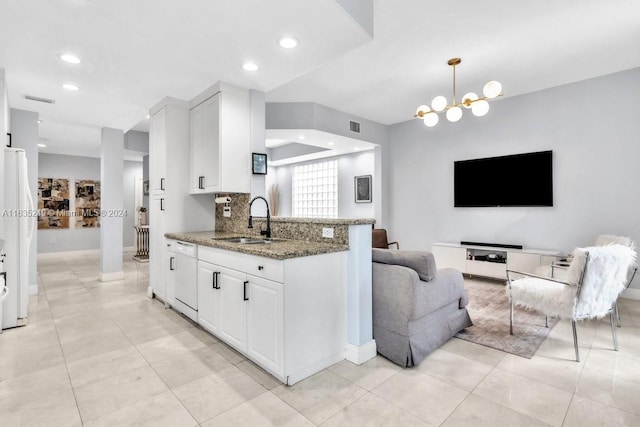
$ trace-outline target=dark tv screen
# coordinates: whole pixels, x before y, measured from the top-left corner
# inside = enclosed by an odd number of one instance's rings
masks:
[[[458,161],[454,162],[454,207],[461,207],[549,206],[553,206],[553,190],[552,151],[537,152],[497,157]]]

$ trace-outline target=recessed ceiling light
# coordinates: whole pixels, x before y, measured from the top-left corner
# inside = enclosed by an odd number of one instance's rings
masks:
[[[286,49],[291,49],[297,47],[298,43],[298,40],[292,37],[282,37],[278,42],[279,46]]]
[[[39,143],[36,145],[41,148],[45,148],[46,146],[45,144]]]
[[[303,140],[305,139],[305,136],[302,134],[298,136],[298,139]]]
[[[361,149],[357,147],[355,147],[354,146],[353,151],[358,151]]]
[[[150,117],[149,113],[148,115],[147,113],[146,118],[149,119]]]
[[[328,144],[328,145],[333,146],[335,143],[333,141],[329,141]]]
[[[38,119],[37,122],[38,124],[42,124],[44,122],[40,119]]]
[[[259,67],[254,63],[250,62],[243,64],[243,69],[247,71],[257,71]]]
[[[76,85],[71,83],[65,83],[61,86],[65,89],[71,91],[78,91],[79,89],[80,88]]]
[[[62,61],[72,64],[79,64],[81,61],[78,57],[73,54],[69,53],[63,53],[65,54],[60,54],[59,57]]]

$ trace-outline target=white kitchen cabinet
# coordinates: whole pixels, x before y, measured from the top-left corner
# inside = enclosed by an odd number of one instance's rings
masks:
[[[247,327],[247,304],[248,300],[246,296],[247,286],[246,273],[228,268],[217,266],[219,273],[219,282],[221,302],[221,319],[219,336],[229,344],[241,351],[246,351]]]
[[[175,304],[175,297],[176,275],[176,255],[172,248],[172,242],[175,243],[174,241],[167,240],[166,246],[165,259],[165,302],[173,307]]]
[[[198,261],[198,273],[197,277],[198,283],[198,323],[207,330],[215,334],[219,334],[221,314],[221,299],[220,290],[218,286],[218,281],[219,271],[218,266],[204,261]]]
[[[150,265],[149,272],[149,284],[152,293],[160,297],[164,302],[166,293],[165,274],[167,269],[164,232],[166,215],[165,206],[165,195],[161,194],[150,196],[149,217],[150,224],[149,235],[149,261]]]
[[[279,260],[203,246],[198,246],[199,266],[198,272],[199,294],[199,323],[210,332],[239,351],[285,383],[291,385],[345,358],[346,328],[346,298],[344,282],[345,253],[341,252]],[[214,276],[217,272],[217,283],[220,289],[215,289]]]
[[[166,182],[166,161],[167,157],[166,153],[167,135],[166,129],[167,117],[167,108],[162,108],[150,116],[149,129],[149,138],[150,142],[149,151],[149,190],[151,195],[164,194]]]
[[[253,276],[247,274],[248,287],[247,334],[246,352],[253,359],[272,372],[283,372],[283,355],[284,311],[283,307],[284,299],[283,284]]]
[[[208,193],[217,191],[220,183],[219,162],[220,140],[218,119],[219,115],[219,104],[220,96],[217,94],[198,105],[190,109],[189,117],[190,123],[190,190],[194,193]]]
[[[157,296],[165,301],[166,296],[165,271],[165,233],[178,230],[193,231],[213,228],[215,207],[213,199],[194,197],[189,194],[189,177],[187,172],[189,168],[189,102],[166,97],[150,110],[149,160],[150,170],[149,232],[150,246],[149,256],[150,288],[148,292],[149,297]],[[190,317],[197,317],[195,313],[196,307],[187,308],[182,306],[183,312],[188,312]],[[195,265],[190,276],[196,275]],[[176,297],[176,301],[182,301]]]
[[[191,194],[200,194],[220,192],[229,192],[246,193],[250,192],[251,136],[251,115],[249,90],[220,82],[192,101],[189,113],[189,149],[190,157],[189,186]]]

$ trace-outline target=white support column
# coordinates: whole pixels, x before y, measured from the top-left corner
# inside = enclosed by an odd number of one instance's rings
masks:
[[[124,134],[122,130],[109,128],[103,128],[101,132],[101,192],[100,243],[100,281],[107,281],[120,280],[124,278],[123,267],[123,217],[117,213],[124,209],[123,186],[124,146]]]
[[[345,355],[346,359],[356,364],[361,364],[374,357],[377,353],[376,344],[373,338],[372,325],[372,282],[371,259],[371,224],[349,225],[349,250],[347,254],[346,273],[347,295],[347,342]]]

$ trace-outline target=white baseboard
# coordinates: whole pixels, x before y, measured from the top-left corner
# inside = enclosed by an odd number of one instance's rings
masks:
[[[52,252],[38,253],[36,257],[43,259],[47,259],[58,258],[62,256],[88,255],[100,255],[101,251],[100,249],[87,249],[89,250],[68,251],[56,252]],[[135,252],[135,247],[123,247],[123,253]]]
[[[120,271],[116,272],[104,273],[100,272],[99,276],[99,280],[103,282],[112,281],[123,280],[124,278],[124,273],[123,271]]]
[[[639,300],[640,300],[640,289],[632,288],[628,288],[622,293],[621,297],[626,299]]]
[[[377,348],[375,340],[370,341],[370,342],[360,346],[356,346],[351,344],[347,344],[345,351],[345,358],[355,364],[359,365],[371,359],[376,356],[377,352]]]
[[[58,258],[62,256],[86,255],[100,255],[100,249],[91,249],[89,250],[70,251],[60,252],[54,252],[38,253],[37,257],[40,259],[47,259]]]
[[[37,295],[38,293],[38,285],[36,284],[34,285],[29,285],[28,288],[28,294],[31,295]]]

